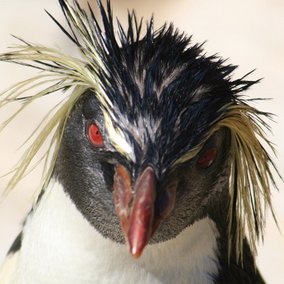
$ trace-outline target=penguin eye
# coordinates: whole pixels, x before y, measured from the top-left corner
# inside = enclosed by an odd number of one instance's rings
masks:
[[[93,145],[100,147],[104,145],[103,138],[100,131],[98,127],[95,123],[93,123],[89,125],[88,131],[88,135],[90,140]]]
[[[217,149],[215,148],[210,148],[203,152],[203,153],[200,157],[197,162],[197,166],[200,168],[205,169],[210,167],[215,160],[217,155]]]

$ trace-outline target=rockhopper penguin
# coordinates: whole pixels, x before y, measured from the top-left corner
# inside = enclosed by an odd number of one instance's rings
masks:
[[[46,162],[43,177],[43,184],[35,205],[25,221],[24,227],[11,248],[0,274],[0,283],[34,284],[97,283],[264,283],[254,263],[257,239],[263,236],[266,207],[272,210],[270,194],[270,182],[274,183],[272,175],[278,172],[264,146],[271,146],[262,129],[268,127],[264,119],[270,115],[254,108],[240,95],[257,81],[248,80],[247,75],[239,79],[232,79],[232,73],[236,67],[215,56],[206,56],[199,44],[192,44],[191,39],[168,24],[154,31],[153,18],[146,24],[146,33],[142,34],[143,23],[131,12],[128,16],[128,28],[123,28],[119,22],[114,26],[110,2],[105,7],[98,1],[102,24],[100,25],[91,8],[87,11],[83,10],[75,0],[59,0],[67,24],[62,24],[50,15],[70,40],[78,47],[80,58],[73,57],[59,50],[31,43],[21,39],[21,44],[10,52],[0,55],[0,60],[25,65],[39,69],[40,73],[31,79],[21,82],[2,94],[0,108],[14,100],[21,101],[19,112],[40,97],[56,95],[60,97],[60,103],[50,110],[32,137],[34,141],[17,167],[7,189],[13,188],[29,169],[38,151],[49,136],[51,144],[43,158]],[[4,125],[16,117],[16,112]]]

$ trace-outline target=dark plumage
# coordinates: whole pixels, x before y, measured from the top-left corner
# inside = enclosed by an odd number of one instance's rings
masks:
[[[183,283],[264,283],[254,264],[255,242],[262,234],[264,218],[263,206],[271,207],[269,181],[273,181],[271,170],[275,166],[258,138],[263,139],[271,146],[264,136],[261,124],[266,125],[261,116],[270,116],[251,107],[239,95],[258,81],[246,80],[247,75],[237,80],[230,78],[236,66],[226,64],[224,60],[216,56],[206,56],[201,45],[193,45],[190,38],[176,30],[172,25],[164,26],[155,32],[152,19],[148,24],[145,36],[141,35],[142,24],[133,13],[128,15],[128,27],[125,31],[118,21],[118,37],[114,29],[111,8],[108,0],[106,10],[98,0],[103,24],[102,29],[90,8],[89,17],[75,1],[71,5],[68,1],[59,0],[69,27],[69,32],[53,18],[63,31],[80,50],[83,60],[72,58],[53,50],[23,42],[25,47],[0,56],[0,60],[16,62],[43,70],[46,77],[36,78],[23,84],[20,89],[35,84],[51,75],[56,76],[50,87],[43,88],[38,97],[60,90],[68,93],[66,101],[50,120],[18,168],[10,184],[12,188],[24,174],[41,145],[54,128],[53,140],[55,151],[50,168],[45,173],[44,185],[34,211],[30,215],[24,230],[11,249],[13,253],[21,248],[20,241],[24,242],[22,247],[29,247],[32,238],[36,238],[40,248],[44,246],[46,237],[40,235],[39,224],[46,214],[53,217],[50,230],[52,234],[70,222],[63,212],[69,212],[78,223],[78,228],[70,226],[59,235],[69,246],[68,253],[83,247],[79,254],[72,254],[71,259],[85,268],[88,261],[87,253],[92,252],[91,235],[104,247],[106,242],[113,250],[95,251],[94,262],[109,257],[108,268],[97,266],[90,270],[92,277],[84,279],[78,273],[70,280],[79,283],[89,283],[90,279],[110,280],[121,259],[115,257],[121,243],[128,243],[131,255],[138,258],[146,247],[145,263],[138,267],[127,259],[125,269],[119,270],[124,276],[133,264],[143,274],[137,281],[154,281],[156,274],[160,283],[171,281]],[[59,226],[51,227],[58,222],[48,210],[62,197],[62,206],[57,207]],[[68,283],[72,274],[57,273],[56,267],[52,272],[58,280]],[[23,95],[19,90],[11,89],[4,104],[11,99],[18,99]],[[174,256],[168,270],[165,258],[169,249]],[[173,245],[176,240],[188,242],[192,247]],[[76,243],[77,230],[82,230],[83,242]],[[28,277],[22,270],[18,279],[37,279]],[[159,263],[166,264],[157,272],[151,272]],[[50,268],[49,259],[44,259],[41,266]],[[146,249],[157,251],[150,259]],[[31,103],[33,98],[26,97],[23,105]],[[249,238],[245,239],[244,228],[249,228]],[[188,262],[189,271],[183,270],[183,265],[187,265],[184,259]],[[203,241],[203,234],[213,234]],[[66,222],[60,223],[60,216],[64,216]],[[154,249],[165,244],[165,249]],[[174,278],[169,281],[167,273]],[[175,268],[179,273],[170,273]],[[105,270],[105,277],[99,276]],[[101,235],[107,239],[101,241]],[[90,246],[84,247],[84,241]]]

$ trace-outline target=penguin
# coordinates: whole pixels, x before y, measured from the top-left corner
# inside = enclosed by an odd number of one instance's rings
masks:
[[[70,283],[265,283],[255,264],[256,242],[263,235],[266,207],[273,211],[270,186],[278,172],[264,145],[273,149],[272,143],[266,138],[264,131],[268,126],[265,121],[270,115],[251,106],[242,96],[243,92],[260,81],[248,80],[248,74],[238,79],[232,79],[232,73],[238,66],[227,64],[221,57],[205,55],[202,45],[192,43],[192,39],[179,31],[171,24],[155,30],[152,18],[146,25],[146,33],[142,34],[143,22],[138,20],[135,13],[128,13],[128,28],[123,28],[119,21],[115,29],[110,1],[105,6],[98,0],[102,22],[101,26],[91,7],[85,12],[76,1],[59,0],[69,29],[50,16],[80,52],[81,57],[77,58],[55,49],[30,43],[20,38],[21,46],[0,56],[0,60],[25,65],[39,69],[39,75],[19,83],[6,92],[1,107],[15,100],[20,101],[23,109],[37,99],[61,91],[61,102],[52,109],[41,123],[36,137],[16,169],[7,189],[12,189],[25,174],[46,139],[51,136],[50,146],[43,158],[46,162],[41,189],[33,208],[27,217],[23,229],[12,246],[0,273],[0,282],[21,284]],[[41,89],[31,97],[27,92],[37,86]]]

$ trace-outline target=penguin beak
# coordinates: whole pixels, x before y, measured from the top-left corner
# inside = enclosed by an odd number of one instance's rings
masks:
[[[172,183],[157,190],[157,180],[154,169],[150,166],[146,167],[139,175],[134,185],[132,187],[131,176],[125,167],[119,164],[116,168],[114,178],[114,200],[116,212],[120,220],[121,226],[127,242],[129,246],[130,254],[135,258],[139,258],[150,239],[161,223],[170,213],[174,207],[176,192],[176,184]]]

